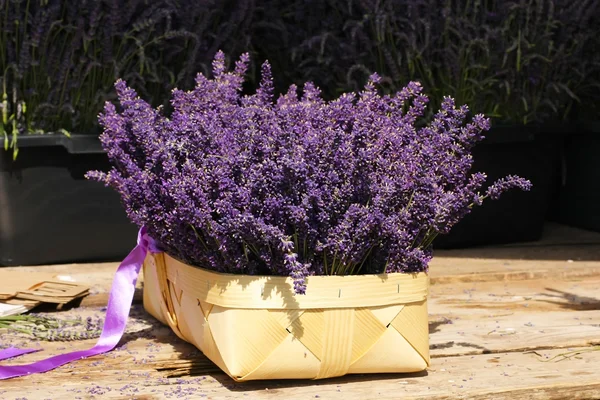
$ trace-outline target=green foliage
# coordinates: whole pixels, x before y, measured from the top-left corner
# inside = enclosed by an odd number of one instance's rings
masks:
[[[451,94],[459,104],[469,104],[474,112],[483,112],[497,121],[522,124],[543,123],[567,118],[575,103],[582,115],[598,115],[600,100],[600,2],[593,0],[315,0],[296,1],[278,0],[253,1],[115,0],[0,0],[0,78],[1,102],[0,137],[5,148],[18,155],[17,134],[71,132],[98,134],[97,116],[106,101],[114,101],[113,85],[118,77],[125,80],[154,105],[160,105],[174,87],[191,89],[196,72],[208,73],[214,53],[221,49],[234,57],[248,49],[253,55],[248,90],[255,86],[261,60],[269,59],[278,80],[274,83],[280,91],[292,84],[313,81],[322,88],[325,99],[335,98],[344,92],[359,90],[372,72],[379,72],[384,90],[392,93],[414,80],[421,81],[433,104],[430,110],[438,109],[444,95]]]
[[[192,87],[195,73],[210,69],[210,61],[219,48],[226,47],[233,53],[240,53],[248,44],[243,40],[234,40],[249,26],[244,22],[252,17],[252,9],[242,2],[229,1],[137,0],[0,0],[0,66],[2,98],[2,118],[0,129],[5,149],[12,148],[15,156],[18,151],[16,134],[61,132],[98,133],[97,116],[106,101],[115,99],[113,84],[119,77],[125,80],[156,105],[168,97],[173,87]]]
[[[303,2],[304,8],[281,1],[271,2],[270,10],[274,13],[268,20],[271,37],[281,37],[291,56],[276,60],[272,54],[279,50],[270,40],[260,42],[261,52],[269,55],[277,74],[286,74],[290,83],[310,79],[321,86],[329,97],[359,88],[371,72],[379,72],[389,92],[397,90],[410,80],[422,81],[425,91],[431,94],[434,110],[448,93],[460,104],[469,104],[474,112],[482,112],[498,121],[521,124],[540,123],[567,118],[573,104],[580,101],[579,90],[591,80],[583,67],[586,45],[598,35],[597,22],[600,18],[600,5],[590,0],[404,0],[360,1],[331,0]],[[314,18],[320,24],[310,23]]]

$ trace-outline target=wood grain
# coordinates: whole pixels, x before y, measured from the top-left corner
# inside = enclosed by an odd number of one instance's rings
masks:
[[[546,361],[566,351],[560,350],[543,350],[536,353],[517,352],[482,355],[437,358],[431,368],[421,374],[355,375],[320,381],[255,381],[237,384],[219,371],[189,345],[177,342],[176,338],[165,335],[170,345],[154,338],[138,338],[110,355],[88,359],[47,374],[15,379],[3,383],[0,393],[3,399],[19,398],[26,392],[28,399],[60,398],[144,398],[149,399],[172,398],[190,398],[227,399],[236,398],[269,399],[273,398],[302,399],[316,398],[327,399],[347,398],[352,399],[429,399],[468,398],[487,399],[496,398],[511,399],[536,398],[540,399],[571,398],[593,399],[600,396],[600,374],[597,368],[600,363],[600,352],[588,347],[569,358]]]
[[[167,398],[208,399],[341,399],[501,399],[600,399],[600,255],[600,235],[586,234],[583,241],[562,241],[556,234],[548,244],[439,252],[431,264],[432,283],[429,303],[431,368],[420,374],[354,375],[320,381],[257,381],[236,384],[191,345],[177,338],[174,333],[147,314],[139,303],[134,304],[125,337],[114,352],[73,363],[48,373],[0,382],[0,399],[76,399],[163,399]],[[102,315],[116,263],[26,267],[22,271],[67,274],[79,281],[92,282],[92,294],[83,301],[80,307],[52,314],[66,318]],[[2,345],[12,344],[23,347],[42,346],[45,351],[10,360],[11,365],[26,363],[66,351],[91,347],[96,340],[65,343],[36,342],[22,336],[0,332]],[[141,281],[135,299],[141,300]]]

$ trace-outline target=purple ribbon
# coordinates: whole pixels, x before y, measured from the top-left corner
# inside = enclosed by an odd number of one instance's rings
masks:
[[[13,347],[9,347],[0,351],[0,360],[8,359],[11,358],[30,353],[39,351],[42,349],[21,349]]]
[[[142,227],[139,231],[137,245],[122,262],[116,272],[109,296],[105,320],[102,332],[95,346],[87,350],[76,351],[58,355],[26,365],[6,366],[0,366],[0,379],[7,379],[51,370],[70,362],[107,352],[115,348],[122,337],[125,329],[132,302],[138,275],[148,251],[153,252],[158,252],[155,242],[146,234],[146,228]],[[19,349],[13,347],[0,351],[0,360],[9,358],[35,351],[35,349]]]

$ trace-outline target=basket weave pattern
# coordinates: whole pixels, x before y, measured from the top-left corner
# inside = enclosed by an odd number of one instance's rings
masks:
[[[144,267],[144,306],[149,313],[172,328],[179,337],[193,344],[233,379],[240,381],[262,379],[317,379],[340,376],[351,373],[412,372],[424,370],[429,364],[428,323],[426,301],[428,286],[427,274],[396,274],[341,277],[309,277],[307,295],[294,296],[292,280],[284,277],[260,277],[221,274],[186,265],[162,253],[148,255]]]

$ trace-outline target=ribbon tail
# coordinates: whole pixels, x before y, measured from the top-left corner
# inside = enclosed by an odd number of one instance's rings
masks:
[[[105,321],[101,335],[95,346],[89,349],[57,355],[31,364],[12,366],[0,366],[0,380],[48,371],[73,361],[104,353],[113,349],[118,344],[124,333],[132,302],[138,275],[145,259],[148,248],[148,240],[145,234],[145,228],[141,228],[137,245],[122,262],[116,271],[109,296]]]
[[[18,356],[30,353],[39,351],[42,349],[23,349],[12,347],[11,347],[1,350],[0,351],[0,361],[3,360],[11,358],[18,357]]]

